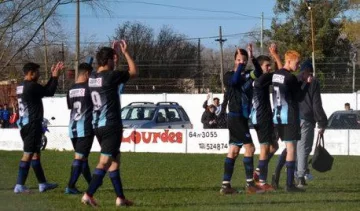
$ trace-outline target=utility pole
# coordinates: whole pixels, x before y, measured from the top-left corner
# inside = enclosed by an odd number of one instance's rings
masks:
[[[312,0],[307,0],[307,2],[308,10],[310,11],[311,27],[312,50],[312,57],[313,73],[314,77],[316,74],[316,70],[315,66],[316,68],[315,61],[315,40],[314,35],[315,37],[314,31],[313,14],[312,6],[311,3],[312,5]]]
[[[75,79],[77,78],[78,74],[78,69],[80,57],[80,0],[77,0],[76,13],[76,50],[75,73]]]
[[[43,28],[44,50],[44,64],[45,76],[45,80],[48,80],[48,50],[47,41],[46,28],[46,24],[45,21],[42,28]],[[40,11],[43,18],[43,22],[44,20],[44,18],[43,5],[40,7]],[[43,1],[41,1],[42,5],[43,3]]]
[[[201,93],[201,89],[204,90],[204,72],[201,72],[201,40],[199,37],[198,41],[197,56],[197,73],[198,71],[197,77],[199,77],[201,73],[202,78],[201,82],[201,86],[198,86],[198,93]]]
[[[219,30],[219,39],[214,40],[220,43],[220,51],[221,57],[220,64],[221,74],[220,72],[221,88],[223,94],[224,92],[224,84],[223,80],[224,72],[223,65],[224,67],[223,62],[223,43],[227,40],[222,38],[222,28],[220,25]]]
[[[65,62],[65,53],[64,48],[64,44],[62,41],[61,48],[61,52],[60,50],[61,56],[62,63],[63,62]],[[62,80],[62,90],[64,94],[65,92],[65,71],[63,71]]]
[[[357,52],[354,52],[353,58],[352,58],[353,74],[352,89],[354,94],[356,92],[355,88],[355,84],[356,74],[355,76],[356,66]]]
[[[264,37],[263,33],[264,27],[264,14],[262,11],[261,16],[261,39],[260,37],[261,41],[260,43],[261,47],[261,55],[265,54],[264,53],[263,46]]]

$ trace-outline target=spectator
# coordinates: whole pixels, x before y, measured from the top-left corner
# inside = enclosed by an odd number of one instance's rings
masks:
[[[216,113],[215,115],[216,106],[212,105],[210,105],[204,112],[202,116],[201,121],[203,124],[203,128],[206,129],[213,128],[217,128]]]
[[[219,128],[225,128],[227,127],[226,114],[223,110],[222,108],[222,104],[220,104],[220,99],[216,97],[213,100],[214,104],[212,105],[215,106],[216,110],[215,111],[217,126]],[[207,98],[203,105],[203,108],[206,109],[208,108],[208,101],[210,98],[210,93],[209,95],[208,93]],[[226,105],[225,108],[226,110]]]
[[[309,155],[312,150],[313,143],[314,139],[314,128],[318,122],[319,134],[323,134],[327,125],[327,117],[322,106],[321,94],[320,87],[320,83],[315,77],[310,84],[304,98],[300,103],[301,131],[301,139],[297,143],[297,170],[296,174],[297,180],[297,188],[303,188],[306,184],[305,180],[310,180],[313,178],[308,168],[308,159]],[[298,78],[307,78],[308,76],[313,74],[313,67],[311,62],[307,61],[301,66],[300,71]]]
[[[350,104],[351,103],[345,103],[345,109],[346,111],[350,111],[354,109],[351,109]]]
[[[0,105],[0,128],[3,128],[3,107],[4,106]]]
[[[4,104],[2,115],[3,124],[3,128],[9,128],[10,113],[8,109],[7,104]]]
[[[12,107],[13,110],[12,113],[10,117],[9,124],[10,122],[10,127],[13,128],[17,128],[17,121],[19,118],[19,111],[17,102],[15,105],[13,102]]]

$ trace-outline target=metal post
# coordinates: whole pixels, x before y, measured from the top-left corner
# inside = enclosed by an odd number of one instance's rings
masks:
[[[43,28],[44,50],[44,64],[45,76],[45,80],[48,80],[48,50],[47,41],[46,28],[46,24],[45,21],[42,28]],[[43,18],[43,22],[45,18],[44,17],[43,5],[40,8],[40,11]],[[43,4],[43,1],[41,3]]]
[[[76,51],[75,68],[75,79],[77,78],[78,74],[78,69],[80,57],[80,0],[77,0],[76,15]]]
[[[226,40],[227,39],[222,39],[222,28],[220,25],[219,30],[219,39],[214,40],[217,41],[220,43],[220,51],[221,57],[220,64],[221,74],[220,72],[221,88],[223,94],[224,92],[224,85],[223,78],[224,74],[223,65],[224,67],[223,60],[223,44]]]
[[[352,87],[353,93],[356,92],[355,87],[355,77],[356,77],[355,73],[356,69],[356,65],[355,60],[352,61],[353,69],[353,76]]]
[[[264,14],[262,11],[261,18],[261,36],[260,40],[261,38],[261,44],[260,42],[261,47],[260,45],[261,49],[261,55],[262,55],[264,54],[263,45],[264,36],[263,38],[264,23]]]
[[[61,50],[61,55],[62,59],[61,57],[62,62],[65,62],[65,55],[64,48],[64,44],[62,41]],[[65,92],[65,71],[63,71],[62,82],[62,90],[64,94]]]
[[[315,57],[315,43],[314,32],[313,15],[313,11],[310,3],[309,2],[308,7],[310,11],[311,21],[311,25],[312,47],[312,59],[313,71],[313,75],[316,76],[316,72]]]
[[[198,52],[197,57],[197,70],[198,72],[197,77],[198,79],[201,73],[201,41],[199,37],[198,42],[198,49],[196,50],[198,50],[197,54]],[[204,87],[204,74],[202,74],[202,87]],[[199,86],[198,89],[198,93],[201,93],[201,86]]]

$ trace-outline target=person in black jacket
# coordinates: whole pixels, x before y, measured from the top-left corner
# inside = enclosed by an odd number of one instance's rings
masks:
[[[312,176],[308,169],[308,157],[312,149],[314,138],[314,128],[318,122],[319,134],[323,134],[327,125],[327,117],[322,106],[322,102],[320,94],[320,83],[315,77],[310,84],[306,93],[305,98],[301,101],[299,105],[300,109],[301,127],[301,140],[297,142],[297,171],[295,176],[297,177],[297,187],[302,188],[306,185],[305,179],[311,180]],[[304,74],[307,75],[312,75],[313,71],[312,65],[308,60],[301,65],[300,73],[297,78],[302,78]]]
[[[213,105],[211,105],[207,107],[207,108],[204,112],[202,116],[201,121],[203,124],[203,128],[206,129],[213,128],[217,128],[217,118],[215,113],[216,107]]]

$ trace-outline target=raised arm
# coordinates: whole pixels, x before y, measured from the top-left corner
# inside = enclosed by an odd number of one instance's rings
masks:
[[[130,55],[127,48],[127,44],[126,44],[125,40],[121,40],[119,44],[120,44],[120,48],[129,66],[129,72],[130,78],[134,78],[138,76],[138,70],[136,65],[134,61]]]
[[[283,66],[279,55],[278,55],[276,43],[275,45],[273,42],[269,48],[269,50],[270,54],[275,61],[277,68],[277,69],[281,69]]]
[[[63,62],[59,62],[55,65],[52,65],[51,72],[52,72],[52,76],[44,87],[38,84],[36,84],[33,88],[36,96],[38,96],[41,98],[47,96],[49,97],[54,95],[56,91],[58,83],[58,77],[60,73],[60,72],[64,67],[64,66]]]

